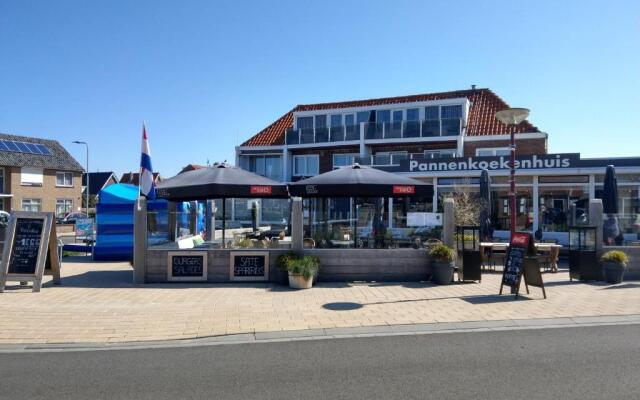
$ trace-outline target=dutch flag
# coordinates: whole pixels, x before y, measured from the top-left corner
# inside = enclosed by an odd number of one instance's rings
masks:
[[[156,198],[155,184],[153,178],[153,170],[151,162],[150,152],[145,125],[143,123],[142,138],[141,157],[140,172],[139,183],[140,193],[146,196],[147,198],[152,200]]]

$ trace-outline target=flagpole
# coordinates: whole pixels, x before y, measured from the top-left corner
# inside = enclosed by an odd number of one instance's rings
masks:
[[[138,174],[139,172],[138,189],[138,194],[136,202],[136,206],[138,211],[141,211],[141,206],[140,202],[141,194],[141,190],[142,170],[142,164],[141,166],[140,164]],[[145,125],[145,121],[143,120],[142,124],[142,128],[141,147],[141,153],[142,151],[142,147],[144,139],[144,134],[146,129]]]

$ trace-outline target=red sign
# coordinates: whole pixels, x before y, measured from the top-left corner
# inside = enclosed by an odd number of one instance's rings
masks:
[[[528,247],[529,241],[530,236],[529,233],[519,233],[515,232],[511,240],[511,244],[512,246],[521,247]]]
[[[250,192],[251,194],[262,195],[271,195],[272,193],[272,187],[270,186],[251,186],[250,188]]]
[[[415,186],[409,185],[397,185],[393,186],[393,194],[415,194]]]

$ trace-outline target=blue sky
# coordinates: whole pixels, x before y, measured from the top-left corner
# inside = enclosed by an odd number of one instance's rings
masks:
[[[640,156],[636,116],[640,105],[640,2],[636,1],[371,1],[255,1],[39,1],[3,0],[0,4],[0,132],[59,139],[84,165],[84,150],[70,141],[87,140],[91,147],[91,170],[125,172],[139,167],[141,121],[147,121],[154,169],[170,177],[186,164],[234,159],[234,147],[298,104],[464,89],[473,84],[491,88],[511,105],[531,108],[530,121],[549,134],[549,152],[579,152],[588,157]]]

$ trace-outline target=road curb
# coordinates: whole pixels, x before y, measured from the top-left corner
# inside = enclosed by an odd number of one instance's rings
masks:
[[[402,325],[390,325],[279,331],[248,333],[197,338],[156,341],[123,342],[107,343],[62,343],[28,344],[0,344],[0,354],[16,353],[115,350],[156,349],[167,348],[207,346],[219,345],[263,343],[365,337],[420,335],[442,333],[483,332],[492,331],[565,328],[589,326],[603,326],[640,324],[640,314],[626,315],[570,317],[515,320],[451,322]]]

